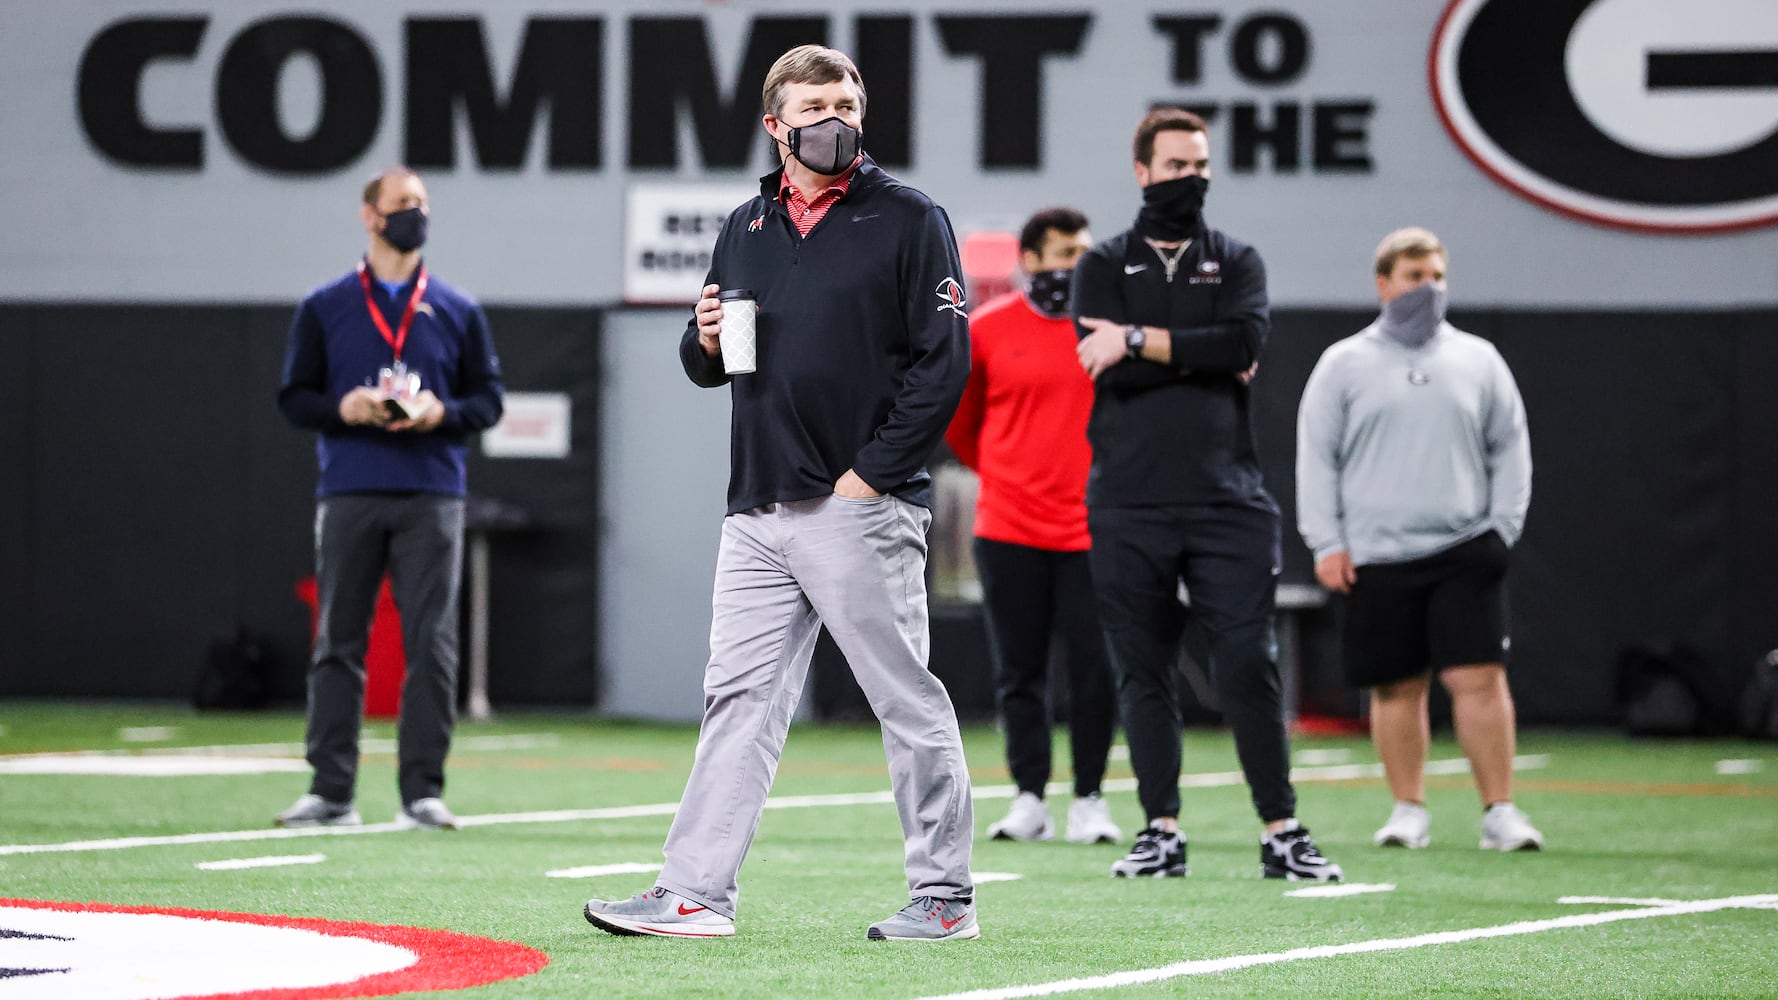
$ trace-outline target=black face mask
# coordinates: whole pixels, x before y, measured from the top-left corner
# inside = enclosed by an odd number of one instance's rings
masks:
[[[382,237],[391,247],[404,254],[419,249],[426,241],[429,221],[427,213],[418,206],[389,213],[384,216],[385,224]]]
[[[1139,236],[1164,242],[1176,242],[1189,238],[1200,228],[1202,208],[1209,183],[1206,177],[1191,175],[1152,184],[1143,189],[1144,203],[1137,218],[1135,228]]]
[[[1071,289],[1073,272],[1070,268],[1040,271],[1030,274],[1026,294],[1033,307],[1040,313],[1051,318],[1062,318],[1069,315],[1071,303]]]
[[[825,176],[834,176],[843,172],[857,157],[861,148],[862,131],[854,128],[835,115],[812,124],[788,129],[788,142],[784,143],[792,156],[816,173]]]

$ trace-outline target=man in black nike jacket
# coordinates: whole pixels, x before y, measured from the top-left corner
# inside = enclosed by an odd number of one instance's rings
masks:
[[[968,375],[967,319],[954,236],[946,213],[924,195],[885,173],[860,150],[865,89],[849,57],[812,44],[786,52],[766,76],[763,123],[784,164],[762,180],[761,194],[731,214],[718,237],[706,286],[679,345],[685,371],[699,387],[729,386],[731,394],[731,476],[715,581],[706,702],[696,760],[664,848],[666,861],[654,888],[628,900],[588,902],[587,919],[613,933],[709,937],[733,934],[739,870],[758,825],[821,625],[827,625],[880,721],[899,816],[911,903],[866,931],[869,939],[947,940],[978,937],[970,865],[973,819],[970,788],[955,711],[943,684],[928,671],[928,612],[924,578],[932,483],[923,465],[950,422]],[[723,363],[725,328],[719,292],[748,290],[757,302],[755,371],[729,374]]]
[[[1163,107],[1144,116],[1135,133],[1133,167],[1144,198],[1135,226],[1085,253],[1074,272],[1073,303],[1082,366],[1096,382],[1089,432],[1094,458],[1087,491],[1092,566],[1101,619],[1116,672],[1126,737],[1148,826],[1111,874],[1122,877],[1187,875],[1186,843],[1178,825],[1181,717],[1177,651],[1186,613],[1176,597],[1181,581],[1209,639],[1211,675],[1260,819],[1262,874],[1274,878],[1334,880],[1342,871],[1323,856],[1295,817],[1273,618],[1280,549],[1279,510],[1263,485],[1253,438],[1249,387],[1270,325],[1264,266],[1256,250],[1203,223],[1202,206],[1209,176],[1209,141],[1204,121],[1190,112]]]

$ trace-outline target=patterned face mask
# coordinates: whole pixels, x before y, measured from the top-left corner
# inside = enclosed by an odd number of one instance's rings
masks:
[[[1026,292],[1028,298],[1037,311],[1050,318],[1061,318],[1069,315],[1071,303],[1071,286],[1073,273],[1071,269],[1058,269],[1034,272],[1030,275]]]
[[[862,132],[835,116],[831,116],[813,124],[789,129],[787,147],[791,155],[816,173],[825,176],[833,176],[841,173],[856,159],[861,147]]]

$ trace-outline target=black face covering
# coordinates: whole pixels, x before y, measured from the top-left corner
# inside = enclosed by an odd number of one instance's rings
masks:
[[[1206,177],[1191,175],[1172,180],[1151,184],[1142,190],[1144,203],[1137,218],[1135,228],[1139,236],[1164,242],[1178,242],[1190,237],[1200,228],[1202,208],[1209,183]]]
[[[1030,275],[1026,293],[1028,299],[1037,311],[1050,318],[1061,318],[1069,315],[1071,300],[1071,287],[1073,273],[1071,269],[1037,271]]]
[[[813,124],[789,129],[787,147],[791,155],[817,174],[830,177],[840,174],[856,159],[861,147],[862,132],[835,116],[831,116]]]
[[[428,215],[419,206],[385,214],[385,226],[381,236],[387,243],[401,253],[409,253],[421,247],[426,242],[428,227]]]

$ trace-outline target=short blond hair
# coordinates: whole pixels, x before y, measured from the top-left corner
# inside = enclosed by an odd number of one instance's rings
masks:
[[[862,77],[851,59],[841,51],[821,45],[807,44],[791,49],[778,58],[767,73],[762,90],[762,107],[765,113],[778,117],[781,111],[786,86],[799,83],[820,85],[846,80],[854,84],[859,94],[859,115],[864,114],[866,98]]]
[[[1392,232],[1383,238],[1375,253],[1375,271],[1378,276],[1386,277],[1392,274],[1397,260],[1404,256],[1415,259],[1437,254],[1449,262],[1449,253],[1435,234],[1426,229],[1418,227],[1406,227]]]

